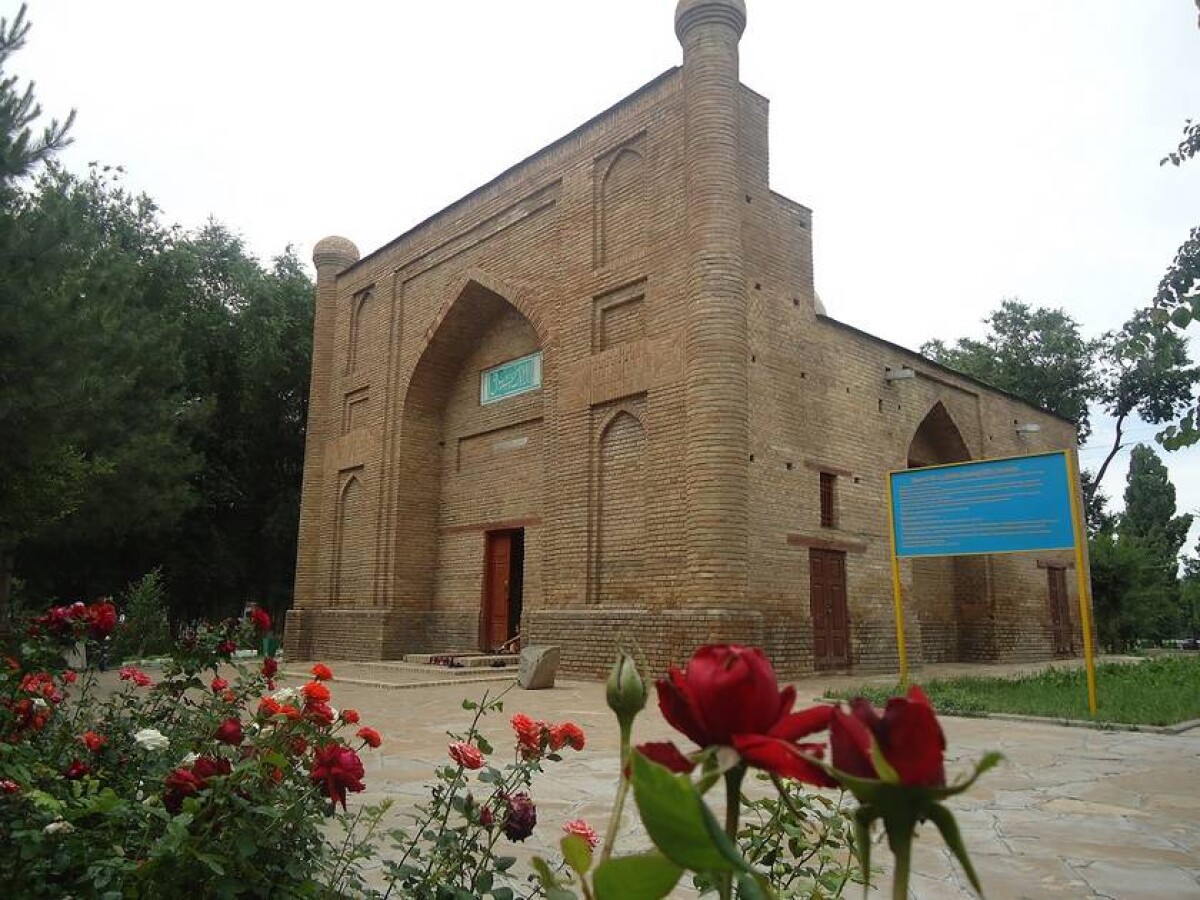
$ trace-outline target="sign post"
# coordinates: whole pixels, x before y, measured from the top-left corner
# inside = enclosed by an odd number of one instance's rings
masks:
[[[1077,467],[1069,450],[1048,453],[889,472],[888,498],[892,553],[892,573],[901,683],[907,683],[899,557],[934,557],[1074,549],[1088,683],[1089,709],[1094,716],[1097,710],[1088,585],[1084,562],[1084,536]]]

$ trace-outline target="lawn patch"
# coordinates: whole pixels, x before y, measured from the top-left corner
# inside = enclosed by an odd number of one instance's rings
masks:
[[[1098,721],[1118,724],[1163,726],[1200,718],[1200,654],[1162,656],[1139,663],[1113,663],[1097,666]],[[1091,718],[1088,711],[1085,670],[1081,668],[1053,668],[1037,674],[1005,678],[965,677],[935,680],[921,684],[939,713],[951,715],[979,715],[1001,713],[1087,720]],[[863,696],[880,705],[897,693],[899,687],[864,687],[835,694],[841,698]]]

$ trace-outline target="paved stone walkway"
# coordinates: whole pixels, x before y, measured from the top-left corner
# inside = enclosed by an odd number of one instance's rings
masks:
[[[949,773],[952,778],[988,750],[1000,750],[1007,759],[969,793],[951,802],[989,898],[1200,898],[1200,728],[1177,735],[1072,728],[1051,724],[945,717]],[[395,798],[400,819],[405,807],[422,796],[433,767],[445,762],[446,731],[464,729],[470,720],[460,701],[503,690],[510,681],[448,684],[389,690],[358,683],[380,678],[379,669],[351,663],[331,663],[336,675],[334,705],[359,708],[364,722],[378,728],[386,741],[380,750],[364,753],[368,790],[361,799]],[[530,692],[515,689],[506,695],[504,715],[487,719],[484,730],[498,748],[510,746],[509,716],[519,711],[550,721],[574,720],[587,730],[589,747],[562,764],[552,765],[535,786],[540,825],[523,852],[553,856],[561,823],[582,816],[602,832],[615,787],[618,736],[600,684],[561,681],[554,690]],[[911,896],[925,900],[971,897],[970,890],[934,828],[919,833]],[[636,741],[672,739],[673,734],[652,703],[635,727]],[[816,698],[827,689],[862,684],[863,677],[835,677],[798,682],[801,698]],[[639,824],[630,820],[618,847],[632,852],[645,845]],[[918,680],[955,673],[955,666],[926,666]],[[969,667],[976,674],[1004,674],[1023,667]],[[881,847],[875,857],[882,863],[889,855]],[[287,667],[303,673],[303,663]],[[695,896],[681,889],[677,897]]]

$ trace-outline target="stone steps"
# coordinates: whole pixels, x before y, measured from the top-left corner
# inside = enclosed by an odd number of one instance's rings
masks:
[[[504,668],[515,667],[519,661],[519,654],[486,654],[475,652],[450,652],[435,654],[409,654],[403,657],[403,663],[425,666],[436,666],[450,670],[489,668]]]

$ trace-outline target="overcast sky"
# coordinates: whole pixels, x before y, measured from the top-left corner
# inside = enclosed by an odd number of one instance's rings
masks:
[[[870,0],[747,0],[749,23],[742,44],[742,81],[771,99],[772,188],[814,209],[816,285],[831,315],[905,346],[982,332],[981,319],[1007,296],[1067,310],[1090,336],[1118,326],[1151,295],[1175,251],[1200,218],[1200,165],[1159,167],[1158,160],[1178,143],[1185,119],[1200,116],[1200,37],[1193,0]],[[128,183],[157,199],[167,221],[194,228],[211,215],[236,230],[263,259],[294,243],[305,259],[320,236],[341,233],[367,253],[571,129],[680,61],[671,0],[446,0],[430,3],[191,0],[32,0],[32,38],[11,69],[37,82],[38,97],[50,115],[77,108],[76,144],[63,157],[78,172],[91,160],[126,166]],[[1200,512],[1200,449],[1165,455],[1184,511]],[[1111,432],[1100,422],[1083,464],[1097,467]],[[1106,492],[1120,498],[1128,452],[1105,481]],[[1149,441],[1156,429],[1137,423],[1130,437]],[[0,13],[11,17],[19,3],[0,0]]]

